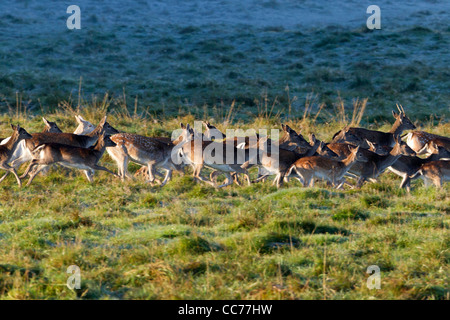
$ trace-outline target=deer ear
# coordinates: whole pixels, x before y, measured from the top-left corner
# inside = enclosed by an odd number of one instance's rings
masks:
[[[284,131],[286,131],[286,126],[283,124],[281,124],[283,132]]]
[[[399,115],[398,115],[394,110],[392,111],[393,117],[397,119]]]
[[[316,141],[316,138],[314,134],[312,133],[313,134],[309,134],[309,141],[311,145],[314,145]]]
[[[42,117],[43,122],[47,125],[49,125],[49,124],[48,120],[44,117]]]
[[[186,127],[187,130],[190,131],[191,131],[191,128],[189,124],[187,124]]]
[[[182,123],[180,123],[180,127],[183,129],[185,129],[186,128],[184,124]]]
[[[16,130],[17,127],[13,124],[11,124],[11,128],[14,130]]]

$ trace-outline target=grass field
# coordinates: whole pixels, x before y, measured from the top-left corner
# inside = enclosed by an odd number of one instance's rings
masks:
[[[38,176],[30,187],[19,189],[12,177],[0,185],[0,297],[7,299],[70,299],[74,298],[99,299],[367,299],[449,299],[450,189],[448,184],[441,190],[423,187],[422,181],[417,181],[411,194],[398,189],[400,179],[392,174],[384,174],[378,183],[368,183],[360,190],[333,191],[321,184],[309,190],[294,182],[279,190],[265,182],[244,187],[234,186],[219,190],[194,182],[190,175],[175,174],[173,181],[163,188],[151,186],[139,179],[123,183],[106,173],[96,173],[94,184],[88,184],[81,172],[52,170],[48,176]],[[165,124],[156,119],[141,119],[114,115],[108,120],[119,129],[151,135],[155,133],[166,135],[181,122],[193,121],[193,116],[169,120]],[[314,124],[310,118],[299,122],[289,122],[293,127],[318,132],[320,137],[328,140],[341,123]],[[68,276],[65,269],[74,264],[81,268],[82,290],[71,291],[65,286]],[[381,289],[369,290],[366,285],[369,265],[378,265],[381,270]],[[67,111],[48,116],[68,132],[74,129],[72,117]],[[261,116],[243,126],[272,127],[275,119]],[[25,122],[30,131],[38,131],[42,126],[38,117]],[[426,128],[435,134],[449,132],[448,123]],[[101,114],[93,109],[85,117],[99,121]],[[10,118],[4,116],[1,131],[6,133]],[[106,155],[101,162],[116,169]]]
[[[329,10],[327,1],[216,1],[222,12],[206,8],[199,20],[194,19],[197,1],[191,1],[182,8],[176,8],[178,1],[110,1],[106,3],[82,0],[82,29],[74,32],[65,29],[66,5],[29,0],[0,3],[0,138],[11,135],[10,123],[18,123],[30,132],[41,132],[43,114],[67,133],[75,130],[75,113],[96,124],[107,113],[109,122],[119,130],[149,136],[170,136],[180,123],[207,120],[221,128],[278,128],[284,122],[307,137],[313,131],[320,140],[329,141],[335,132],[349,124],[387,131],[394,121],[391,112],[399,102],[419,129],[450,137],[450,85],[449,32],[448,19],[447,1],[417,1],[417,8],[411,9],[408,2],[396,1],[401,8],[395,13],[383,11],[382,30],[369,31],[365,26],[365,6],[360,7],[361,21],[338,25],[339,14]],[[415,180],[411,194],[397,188],[401,179],[389,172],[382,175],[378,183],[366,183],[361,190],[334,191],[319,183],[307,190],[294,180],[277,191],[269,182],[240,187],[235,185],[219,190],[194,182],[190,175],[176,174],[164,188],[151,186],[140,179],[123,182],[104,172],[97,172],[91,185],[80,172],[52,169],[47,176],[39,175],[30,187],[19,189],[12,175],[0,184],[0,299],[441,299],[450,300],[450,187],[448,183],[442,189],[424,188],[421,180]],[[81,268],[82,289],[73,291],[66,287],[68,266],[75,265]],[[373,264],[381,268],[381,289],[367,288],[367,268]],[[312,6],[311,15],[327,17],[310,26],[306,6]],[[115,171],[115,165],[106,153],[100,162]],[[359,1],[339,1],[354,9]],[[291,12],[304,14],[306,23],[300,20]],[[271,13],[280,23],[270,24]],[[131,173],[140,167],[130,164]]]

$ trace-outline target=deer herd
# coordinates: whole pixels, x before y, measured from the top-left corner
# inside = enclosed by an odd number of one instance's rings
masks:
[[[450,179],[450,138],[414,130],[403,136],[404,131],[416,129],[401,106],[397,106],[399,113],[393,112],[395,122],[389,132],[383,132],[361,128],[347,127],[337,132],[329,144],[319,140],[311,133],[308,140],[287,125],[282,124],[282,136],[274,140],[259,134],[243,137],[228,137],[208,122],[203,122],[205,130],[196,130],[188,124],[181,127],[172,138],[143,136],[136,134],[120,132],[109,124],[105,116],[97,126],[77,115],[78,128],[72,133],[63,133],[55,123],[43,118],[46,127],[43,132],[30,134],[18,125],[11,125],[13,132],[11,136],[0,140],[0,169],[7,171],[0,179],[0,183],[12,172],[21,187],[21,180],[29,175],[28,186],[38,174],[55,164],[83,170],[88,180],[92,183],[95,170],[106,171],[123,180],[134,177],[127,170],[130,161],[142,166],[135,175],[143,174],[149,183],[163,186],[171,179],[173,170],[184,173],[185,166],[192,166],[194,179],[219,188],[234,184],[241,184],[240,175],[244,176],[247,184],[266,180],[270,176],[275,176],[273,184],[279,187],[293,179],[297,179],[306,187],[312,187],[316,180],[324,180],[330,186],[337,188],[350,185],[346,178],[356,179],[355,188],[361,188],[365,181],[375,181],[384,171],[389,170],[402,178],[400,186],[409,192],[411,180],[422,177],[426,186],[433,184],[438,187]],[[105,151],[116,162],[118,169],[117,174],[98,164]],[[252,181],[248,172],[251,167],[258,167],[258,178]],[[19,177],[16,170],[25,162],[29,163],[23,174]],[[205,178],[201,173],[205,167],[212,169],[210,176]],[[222,173],[226,178],[218,183],[218,178]],[[165,170],[164,176],[160,171]]]

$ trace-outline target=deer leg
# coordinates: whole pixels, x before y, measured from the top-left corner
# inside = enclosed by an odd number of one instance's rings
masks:
[[[91,183],[93,182],[93,171],[91,170],[83,170],[90,184]]]
[[[29,164],[25,171],[20,177],[21,178],[25,178],[34,167],[38,164],[39,160],[37,159],[33,159]]]
[[[9,175],[10,171],[6,171],[6,173],[2,176],[4,177],[0,178],[0,182],[1,182]]]
[[[120,177],[119,176],[110,170],[105,167],[95,164],[92,168],[94,170],[98,170],[105,171],[111,174],[116,177]]]
[[[356,186],[357,189],[360,189],[366,180],[366,178],[361,176],[358,180]]]
[[[220,188],[225,187],[229,185],[233,184],[233,180],[231,174],[229,172],[225,172],[225,174],[227,178],[227,179],[226,183],[223,184],[217,187]]]
[[[262,180],[265,180],[269,175],[270,174],[267,174],[259,176],[256,180],[253,181],[253,183],[256,183]]]
[[[37,169],[31,174],[28,182],[26,185],[27,186],[29,186],[38,173],[44,168],[47,166],[45,165],[39,165]]]
[[[170,181],[170,180],[172,176],[172,170],[170,169],[166,169],[167,171],[166,175],[161,185],[162,188],[168,181]]]

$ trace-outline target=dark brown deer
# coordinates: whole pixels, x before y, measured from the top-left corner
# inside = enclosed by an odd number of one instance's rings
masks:
[[[375,180],[380,175],[390,166],[394,164],[402,155],[411,156],[415,155],[415,152],[410,148],[405,143],[400,140],[396,140],[396,143],[388,155],[382,156],[367,150],[366,149],[368,162],[366,163],[357,163],[350,168],[349,172],[358,176],[359,176],[356,187],[361,188],[364,183],[367,179]]]
[[[116,176],[111,170],[97,164],[103,155],[107,147],[114,147],[117,145],[103,132],[99,137],[97,142],[94,146],[87,148],[78,147],[54,143],[49,143],[38,146],[33,153],[36,157],[31,162],[24,174],[26,176],[34,166],[38,166],[37,168],[30,176],[27,186],[31,184],[36,175],[44,168],[53,164],[60,164],[67,167],[83,170],[89,182],[93,182],[93,176],[96,170],[103,170]]]
[[[0,179],[0,182],[4,180],[8,175],[11,171],[14,175],[18,183],[19,187],[21,187],[21,182],[14,167],[9,166],[10,159],[19,143],[23,140],[29,139],[32,137],[26,130],[22,128],[18,125],[17,126],[11,125],[11,126],[14,131],[8,142],[5,144],[0,146],[0,169],[6,170],[6,174]]]
[[[400,108],[397,104],[399,115],[395,111],[391,111],[396,121],[389,132],[384,132],[362,128],[346,128],[335,134],[332,142],[346,142],[366,148],[369,148],[367,141],[383,146],[388,146],[393,147],[396,141],[405,130],[415,129],[416,127],[405,114],[403,107]]]
[[[432,184],[439,188],[442,188],[443,182],[450,181],[450,160],[440,160],[436,161],[433,161],[423,164],[417,172],[410,178],[413,179],[420,175],[424,180],[424,184],[426,188]]]
[[[432,154],[427,158],[423,159],[416,156],[402,156],[396,161],[388,168],[389,170],[403,178],[400,184],[400,188],[406,188],[407,192],[410,192],[410,187],[411,177],[419,170],[421,166],[429,162],[445,159],[450,160],[450,151],[433,143],[429,148],[429,152]]]

